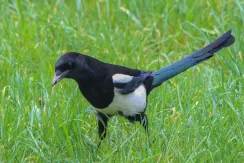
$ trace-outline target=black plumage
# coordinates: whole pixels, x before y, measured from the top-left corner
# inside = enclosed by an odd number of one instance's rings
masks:
[[[225,47],[227,47],[233,44],[235,40],[230,31],[228,31],[215,41],[202,49],[191,54],[180,61],[166,67],[160,70],[153,72],[144,71],[106,63],[100,61],[94,58],[74,52],[67,53],[60,57],[55,66],[55,74],[52,85],[57,84],[62,78],[69,78],[73,79],[78,83],[80,91],[87,100],[97,111],[98,129],[100,139],[103,140],[106,136],[107,125],[109,118],[115,115],[119,115],[123,116],[132,122],[136,121],[140,122],[147,132],[148,124],[148,120],[145,112],[147,104],[147,98],[153,88],[157,87],[165,81],[186,70],[191,67],[196,65],[212,57],[214,53]],[[101,140],[98,145],[100,147]]]

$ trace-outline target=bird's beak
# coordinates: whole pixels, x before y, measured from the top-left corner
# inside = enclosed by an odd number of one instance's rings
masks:
[[[64,78],[69,74],[70,70],[68,70],[61,73],[57,72],[56,71],[52,82],[52,87],[56,85],[58,82]]]

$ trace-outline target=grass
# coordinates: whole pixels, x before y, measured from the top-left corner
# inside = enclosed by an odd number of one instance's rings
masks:
[[[0,140],[0,162],[244,162],[244,87],[243,41],[244,3],[240,0],[196,1],[192,0],[172,1],[165,0],[161,1],[154,0],[142,1],[103,0],[49,1],[14,0],[8,1],[1,0],[0,5]],[[113,118],[109,124],[109,134],[98,151],[94,146],[98,141],[96,120],[92,106],[82,97],[75,82],[70,80],[64,80],[52,90],[51,84],[54,73],[54,65],[57,59],[65,52],[74,51],[87,54],[103,61],[144,70],[156,70],[178,60],[209,43],[229,29],[232,29],[236,42],[232,47],[222,50],[213,58],[187,71],[165,83],[150,95],[147,113],[149,120],[151,140],[155,139],[154,143],[148,148],[145,142],[146,136],[142,127],[138,124],[133,125],[122,118]]]

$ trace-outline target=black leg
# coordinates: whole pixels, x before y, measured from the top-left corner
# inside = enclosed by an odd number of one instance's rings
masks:
[[[106,136],[107,125],[109,118],[108,116],[102,113],[98,112],[97,114],[98,128],[98,132],[100,140],[97,145],[98,149],[100,147],[101,143],[101,142]]]
[[[138,116],[137,122],[138,120],[143,127],[144,127],[147,137],[147,140],[149,138],[148,127],[148,119],[146,114],[144,113],[142,113],[139,115]]]
[[[138,114],[134,115],[136,116],[128,116],[127,119],[131,122],[137,121],[141,123],[140,124],[144,127],[146,133],[148,134],[148,119],[145,113],[140,113]]]
[[[141,122],[139,123],[144,127],[146,134],[146,141],[147,147],[150,147],[149,139],[148,124],[148,119],[146,114],[145,113],[142,113],[135,115],[135,121]],[[145,149],[147,150],[147,154],[148,152],[148,151],[150,148]]]

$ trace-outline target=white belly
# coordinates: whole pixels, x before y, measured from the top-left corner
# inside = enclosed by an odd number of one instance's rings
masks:
[[[132,116],[138,113],[144,112],[144,111],[146,107],[146,98],[147,98],[145,86],[141,85],[133,92],[129,94],[125,95],[118,93],[118,92],[115,87],[114,92],[114,98],[112,102],[108,107],[103,109],[99,109],[95,108],[96,110],[105,114],[111,115],[115,115],[119,113],[119,112],[123,114],[121,115],[128,116]]]

